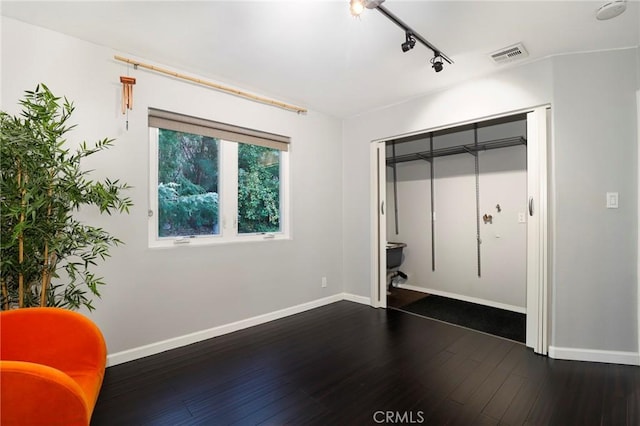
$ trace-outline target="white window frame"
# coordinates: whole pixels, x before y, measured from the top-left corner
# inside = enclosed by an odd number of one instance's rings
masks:
[[[291,220],[290,209],[290,174],[289,159],[291,147],[288,151],[280,151],[280,231],[264,233],[238,233],[238,223],[237,219],[238,201],[238,143],[243,143],[220,139],[219,148],[218,194],[219,234],[186,236],[158,237],[158,147],[159,129],[154,127],[149,127],[149,162],[148,243],[150,248],[161,248],[212,245],[245,242],[252,242],[282,240],[290,239]]]

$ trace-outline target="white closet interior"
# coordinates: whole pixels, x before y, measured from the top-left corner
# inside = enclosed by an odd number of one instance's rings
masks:
[[[527,188],[527,114],[511,116],[393,140],[386,143],[387,181],[386,185],[387,219],[387,241],[406,243],[402,270],[407,276],[407,280],[398,286],[520,312],[526,312]]]

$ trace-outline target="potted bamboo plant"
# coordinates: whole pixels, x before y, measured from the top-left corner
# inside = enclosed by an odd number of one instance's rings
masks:
[[[82,223],[74,216],[78,209],[84,206],[95,206],[101,213],[128,212],[133,202],[122,194],[130,186],[117,180],[95,180],[90,178],[90,172],[81,168],[81,160],[112,146],[113,139],[102,139],[90,147],[83,141],[75,151],[68,148],[64,135],[76,126],[69,124],[74,105],[66,99],[55,97],[44,84],[39,84],[34,91],[27,91],[21,101],[22,111],[18,117],[0,111],[0,228],[0,285],[2,310],[36,306],[53,306],[75,309],[83,306],[93,311],[92,298],[100,295],[99,288],[105,282],[91,271],[98,261],[109,257],[109,249],[122,242],[103,229]]]

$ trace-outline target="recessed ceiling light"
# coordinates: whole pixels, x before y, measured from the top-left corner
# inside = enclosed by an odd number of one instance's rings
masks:
[[[615,0],[605,4],[599,8],[596,12],[596,18],[599,20],[606,20],[611,19],[618,16],[623,13],[626,9],[626,0]]]

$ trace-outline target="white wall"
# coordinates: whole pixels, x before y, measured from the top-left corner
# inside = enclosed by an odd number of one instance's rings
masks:
[[[345,265],[358,264],[364,268],[345,269],[345,291],[368,296],[371,284],[370,245],[370,225],[361,219],[370,216],[370,186],[369,145],[371,141],[476,119],[548,103],[552,104],[553,142],[551,148],[551,203],[553,239],[551,266],[554,274],[551,281],[551,344],[556,347],[606,351],[637,352],[636,288],[637,188],[635,93],[637,85],[637,49],[572,55],[553,58],[511,69],[402,104],[374,111],[346,120],[343,130],[345,176],[343,201]],[[614,211],[604,209],[604,194],[608,191],[620,192],[621,208]]]
[[[245,100],[142,70],[133,70],[113,59],[113,50],[2,17],[2,109],[11,113],[18,112],[17,103],[25,90],[32,90],[42,81],[56,94],[75,101],[76,109],[73,119],[79,125],[70,135],[70,143],[107,137],[117,138],[115,147],[85,165],[96,170],[96,176],[118,177],[135,187],[128,193],[136,204],[130,214],[101,217],[90,211],[82,213],[91,223],[105,228],[127,244],[112,250],[112,257],[98,269],[107,283],[92,315],[104,332],[111,353],[210,328],[343,292],[342,255],[342,202],[339,188],[342,184],[341,143],[341,123],[314,111],[301,115]],[[166,249],[149,249],[147,244],[148,148],[147,107],[154,107],[290,136],[292,140],[291,161],[292,240],[195,247],[184,246]],[[134,109],[129,115],[129,130],[125,131],[125,120],[120,113],[120,76],[129,73],[138,79],[134,89]],[[328,288],[320,287],[322,275],[328,277]]]
[[[559,57],[554,59],[554,97],[553,114],[554,128],[556,237],[555,241],[554,314],[552,341],[554,346],[631,351],[637,351],[636,319],[637,191],[637,154],[635,92],[637,86],[636,49]],[[606,209],[606,192],[619,192],[620,209]]]
[[[526,223],[518,223],[518,213],[526,211],[527,194],[526,183],[526,145],[479,152],[480,215],[488,214],[494,218],[491,223],[480,222],[482,276],[478,277],[477,271],[475,165],[474,157],[468,154],[434,158],[434,189],[436,270],[432,271],[431,257],[430,186],[430,162],[418,161],[397,164],[397,189],[399,234],[395,234],[395,215],[393,189],[393,170],[387,167],[387,241],[404,241],[408,246],[404,249],[405,259],[401,269],[409,276],[406,284],[436,292],[442,292],[465,298],[472,298],[487,304],[524,312],[526,305]],[[521,121],[479,128],[478,137],[480,142],[510,137],[526,136],[526,121]],[[473,144],[473,130],[434,137],[434,149],[463,144]],[[396,154],[400,155],[406,151],[428,150],[428,140],[396,144]],[[501,212],[495,207],[500,204]]]

